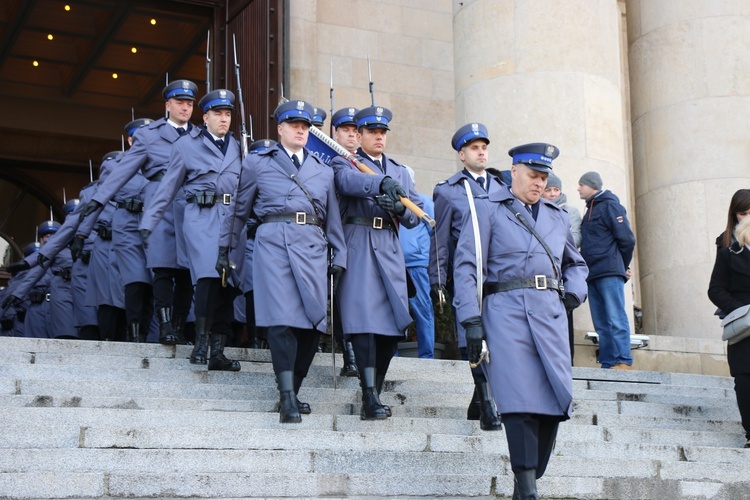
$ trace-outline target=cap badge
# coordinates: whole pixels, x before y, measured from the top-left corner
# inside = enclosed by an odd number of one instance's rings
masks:
[[[304,101],[299,100],[298,102],[297,100],[297,110],[303,110],[304,108]]]
[[[185,80],[183,80],[182,83],[182,88],[187,91],[188,89],[189,91],[190,86],[189,82]]]
[[[226,90],[220,90],[219,93],[220,98],[225,99],[227,95]]]
[[[354,116],[355,112],[355,108],[348,108],[348,113],[350,116]]]
[[[478,135],[479,133],[479,127],[478,123],[472,123],[471,126],[472,131],[474,135]]]
[[[264,146],[266,147],[270,147],[270,140],[264,140],[263,143]]]
[[[554,152],[555,147],[551,145],[547,145],[545,151],[545,155],[548,156],[552,156]]]
[[[383,108],[381,107],[377,107],[376,110],[376,115],[379,117],[381,117],[383,113]]]

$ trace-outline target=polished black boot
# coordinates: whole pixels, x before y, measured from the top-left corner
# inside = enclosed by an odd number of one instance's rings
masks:
[[[166,345],[175,345],[177,340],[173,330],[171,321],[172,319],[172,309],[167,307],[157,308],[156,312],[160,330],[159,343]]]
[[[366,367],[360,373],[360,377],[362,392],[362,402],[360,416],[362,420],[382,420],[388,417],[386,411],[380,403],[378,397],[377,391],[375,387],[375,367]]]
[[[502,430],[502,424],[497,414],[497,410],[488,385],[485,381],[484,383],[477,384],[475,389],[479,395],[481,401],[480,410],[480,429],[487,431]]]
[[[128,325],[127,330],[127,342],[137,343],[141,343],[140,325],[137,321]]]
[[[195,325],[195,344],[190,356],[190,363],[195,364],[207,364],[207,356],[210,324],[209,326],[206,318],[196,318]]]
[[[226,342],[227,336],[222,334],[216,334],[212,333],[210,336],[211,348],[210,358],[208,364],[208,370],[225,371],[240,371],[241,367],[239,361],[228,359],[223,353]]]
[[[481,413],[481,399],[478,392],[477,386],[475,385],[473,394],[472,399],[468,407],[467,412],[467,420],[479,420]]]
[[[539,500],[536,484],[536,471],[532,469],[528,470],[525,470],[515,473],[514,482],[514,490],[512,500]]]
[[[294,391],[293,372],[289,371],[285,371],[278,374],[277,378],[280,397],[279,406],[279,419],[280,423],[300,423],[302,419],[300,413],[296,400],[296,396]]]
[[[382,392],[384,386],[384,382],[385,376],[378,374],[376,377],[376,390],[378,397],[378,401],[385,410],[388,417],[392,416],[391,407],[380,402],[380,395]]]
[[[183,314],[177,313],[173,313],[172,318],[172,329],[174,333],[175,341],[176,345],[186,345],[187,341],[184,335],[184,331],[186,320],[187,319]]]
[[[344,344],[343,355],[344,365],[340,372],[340,376],[355,377],[359,377],[358,369],[356,364],[356,360],[353,347],[351,342],[345,341]]]
[[[295,375],[294,378],[294,391],[298,408],[300,414],[311,414],[311,408],[309,404],[305,402],[301,402],[297,397],[303,381],[303,378],[299,377]]]

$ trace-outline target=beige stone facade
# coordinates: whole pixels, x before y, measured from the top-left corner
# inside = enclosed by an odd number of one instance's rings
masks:
[[[390,155],[417,170],[417,189],[428,194],[435,183],[452,175],[459,167],[449,141],[457,127],[472,120],[487,124],[492,139],[490,166],[506,170],[510,165],[507,149],[523,142],[547,141],[562,150],[555,166],[570,202],[584,211],[576,192],[578,177],[587,170],[596,170],[628,210],[638,240],[632,283],[626,284],[626,296],[643,309],[643,333],[654,338],[648,348],[634,353],[637,366],[647,369],[726,374],[718,321],[705,294],[715,254],[714,239],[722,231],[729,200],[736,189],[750,186],[750,135],[745,112],[750,106],[750,66],[746,49],[750,44],[750,4],[745,0],[564,0],[292,0],[291,7],[290,54],[291,86],[287,96],[304,98],[328,110],[331,63],[333,67],[335,107],[369,105],[367,55],[371,58],[376,103],[391,108],[395,114],[388,147]],[[582,339],[585,332],[594,330],[586,307],[576,313],[578,364],[594,366],[593,347]]]

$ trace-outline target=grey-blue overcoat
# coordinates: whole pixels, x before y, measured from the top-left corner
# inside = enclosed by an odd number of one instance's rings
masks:
[[[566,313],[559,292],[549,289],[520,288],[484,296],[481,314],[490,355],[490,363],[482,364],[500,413],[529,413],[568,417],[572,407],[572,377]],[[476,200],[483,256],[482,263],[484,282],[505,282],[511,280],[533,278],[537,275],[554,276],[552,264],[541,244],[501,202],[511,199],[516,210],[524,212],[528,221],[546,242],[562,272],[565,283],[565,293],[573,293],[582,303],[587,297],[586,279],[588,268],[576,248],[571,234],[567,212],[541,199],[536,222],[506,186],[499,191],[492,193],[485,199]],[[477,296],[477,275],[474,235],[470,214],[468,210],[464,217],[454,262],[455,295],[454,300],[458,322],[480,315]]]
[[[115,195],[113,201],[118,204],[118,208],[114,212],[112,220],[112,246],[118,265],[123,286],[135,283],[141,283],[152,284],[151,274],[147,267],[146,258],[139,231],[141,213],[130,211],[124,207],[119,206],[127,200],[145,200],[145,189],[150,184],[140,171],[135,173]]]
[[[323,219],[323,227],[307,224],[303,225],[292,222],[265,222],[258,227],[254,242],[252,275],[255,304],[256,326],[285,326],[326,331],[326,320],[328,280],[327,276],[329,247],[333,250],[333,264],[346,268],[346,249],[332,170],[305,148],[303,161],[297,174],[298,179],[313,199],[319,216]],[[313,215],[314,210],[306,195],[285,170],[273,159],[274,155],[292,171],[297,171],[289,156],[280,146],[258,153],[250,154],[244,159],[236,216],[232,230],[225,228],[223,235],[224,241],[244,230],[251,210],[260,221],[266,216],[293,214],[300,212]],[[243,240],[242,252],[246,250]]]
[[[389,214],[378,206],[374,199],[385,176],[391,177],[400,183],[408,192],[409,199],[421,208],[423,204],[405,167],[383,154],[383,169],[379,168],[359,150],[361,161],[377,174],[373,175],[360,172],[351,162],[341,157],[336,158],[330,163],[335,172],[336,188],[341,196],[342,216],[347,247],[347,272],[342,276],[337,294],[344,334],[372,333],[391,336],[403,336],[412,319],[409,313],[405,262],[402,248],[396,232],[386,229],[375,229],[371,227],[346,223],[348,217],[374,218],[379,217],[386,221],[391,221]],[[408,208],[398,220],[404,227],[413,227],[421,222]]]

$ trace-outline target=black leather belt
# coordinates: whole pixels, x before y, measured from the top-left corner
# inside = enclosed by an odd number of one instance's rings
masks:
[[[50,294],[45,292],[29,292],[29,298],[30,302],[36,304],[40,304],[44,301],[50,302]]]
[[[370,228],[381,230],[394,230],[395,226],[387,220],[381,217],[375,217],[371,218],[367,217],[347,217],[344,224],[351,224],[372,227]]]
[[[208,208],[213,207],[216,203],[220,203],[224,205],[230,205],[232,200],[232,194],[218,194],[213,191],[197,191],[186,197],[186,202],[196,204],[202,208]]]
[[[130,212],[139,213],[143,212],[144,201],[136,198],[129,198],[117,203],[117,207],[121,209],[125,209]]]
[[[162,180],[164,178],[166,170],[162,170],[152,176],[147,178],[149,181],[154,182],[158,182]]]
[[[71,274],[72,270],[70,267],[66,267],[58,270],[53,270],[52,273],[55,277],[56,276],[62,277],[63,281],[67,281],[66,282],[71,280]]]
[[[300,225],[309,225],[322,226],[322,221],[317,216],[303,212],[295,212],[297,213],[285,214],[277,214],[265,216],[262,220],[263,223],[276,222],[283,222],[294,223]]]
[[[111,240],[112,238],[112,229],[109,227],[103,226],[99,226],[97,230],[97,234],[102,240],[107,241]]]
[[[511,290],[527,288],[541,290],[549,290],[564,291],[562,283],[556,279],[550,278],[544,275],[536,275],[534,278],[513,280],[504,282],[486,282],[483,288],[483,293],[485,296],[496,293]]]

